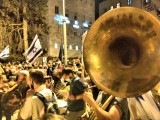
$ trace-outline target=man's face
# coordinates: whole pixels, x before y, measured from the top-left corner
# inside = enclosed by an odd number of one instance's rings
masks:
[[[19,74],[21,75],[18,75],[18,82],[25,81],[25,76],[23,74]]]
[[[71,72],[69,75],[65,74],[62,75],[64,76],[62,76],[65,80],[69,79],[73,79],[73,76]]]
[[[73,77],[72,73],[71,73],[67,76],[69,76],[69,80],[70,78],[72,81]]]
[[[70,77],[68,75],[64,74],[62,76],[64,80],[66,80]]]
[[[29,75],[29,80],[28,78],[27,83],[30,87],[31,89],[33,86],[33,81],[31,77]]]

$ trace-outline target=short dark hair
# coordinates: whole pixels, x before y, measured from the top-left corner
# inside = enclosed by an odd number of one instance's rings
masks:
[[[66,68],[68,69],[63,69],[62,74],[63,76],[64,74],[69,75],[70,73],[74,74],[74,71],[72,69]]]
[[[45,81],[43,74],[40,70],[34,70],[36,69],[32,70],[29,72],[30,78],[34,79],[33,80],[36,84],[40,84],[40,85],[46,82]]]

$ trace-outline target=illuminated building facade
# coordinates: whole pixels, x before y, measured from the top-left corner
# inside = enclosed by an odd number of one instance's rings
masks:
[[[65,15],[67,31],[67,41],[68,57],[76,57],[80,56],[82,51],[81,52],[82,44],[81,35],[89,28],[90,24],[92,24],[95,20],[95,0],[65,0]],[[61,44],[62,46],[63,44],[63,10],[63,0],[49,0],[48,5],[48,16],[47,16],[50,27],[49,41],[48,48],[48,55],[50,56],[57,57],[59,54]]]
[[[138,8],[143,9],[149,12],[159,19],[159,17],[158,17],[160,13],[160,1],[158,0],[101,0],[101,2],[99,4],[99,10],[97,11],[99,15],[99,16],[111,9],[114,9],[115,8],[127,6],[134,7]]]

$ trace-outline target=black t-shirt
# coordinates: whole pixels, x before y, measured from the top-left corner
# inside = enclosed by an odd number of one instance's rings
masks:
[[[53,76],[54,84],[54,88],[56,88],[57,84],[60,80],[61,79],[55,76]]]
[[[70,93],[75,96],[77,96],[83,93],[85,88],[87,87],[87,83],[86,85],[79,77],[77,77],[71,82],[70,87]],[[79,100],[76,100],[72,101],[68,100],[68,108],[66,108],[70,111],[74,112],[83,110],[85,108],[85,104],[83,100],[83,99]]]
[[[114,97],[116,98],[114,99],[113,99],[109,105],[105,110],[105,111],[109,111],[110,107],[113,105],[117,105],[121,108],[122,112],[121,120],[130,120],[130,115],[128,105],[127,99],[125,98]],[[103,92],[102,93],[102,97],[101,104],[104,104],[106,100],[110,97],[110,95]]]

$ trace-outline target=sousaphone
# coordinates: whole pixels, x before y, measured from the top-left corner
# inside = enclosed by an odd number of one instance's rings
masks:
[[[132,97],[141,95],[152,89],[159,81],[160,75],[160,22],[151,14],[143,10],[137,8],[129,7],[121,7],[109,11],[104,14],[97,19],[94,23],[89,30],[84,43],[84,47],[83,56],[85,67],[91,78],[96,85],[101,89],[107,93],[111,94],[115,96],[126,98],[127,97]]]

